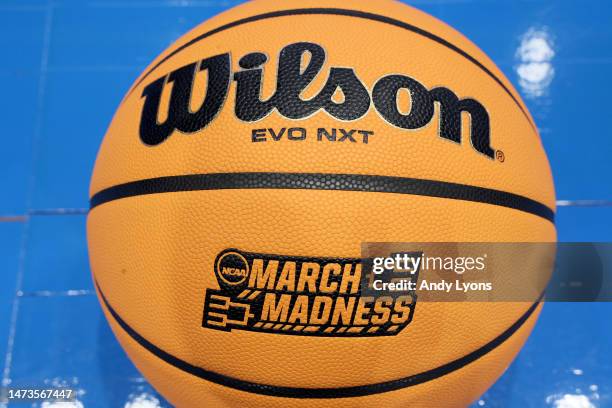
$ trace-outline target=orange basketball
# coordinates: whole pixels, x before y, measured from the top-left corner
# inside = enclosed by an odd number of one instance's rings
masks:
[[[258,1],[244,3],[201,24],[164,51],[140,76],[119,105],[99,152],[91,183],[88,234],[92,270],[101,305],[116,336],[137,367],[170,402],[179,407],[335,407],[435,407],[467,405],[487,389],[509,365],[534,326],[541,303],[511,302],[410,303],[409,298],[369,299],[360,292],[362,242],[548,242],[556,240],[554,187],[548,163],[533,120],[515,89],[485,54],[459,33],[429,15],[394,1],[318,0]]]

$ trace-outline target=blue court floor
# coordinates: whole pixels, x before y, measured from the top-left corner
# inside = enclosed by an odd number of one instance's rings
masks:
[[[215,0],[1,0],[0,5],[0,124],[0,179],[2,190],[0,197],[0,365],[4,384],[70,386],[80,390],[75,407],[168,407],[131,364],[109,330],[91,287],[85,237],[85,222],[88,204],[88,182],[98,147],[114,111],[126,90],[146,64],[189,28],[238,2]],[[475,0],[417,0],[409,2],[456,27],[489,54],[522,93],[538,125],[554,171],[559,202],[558,223],[560,241],[612,241],[612,130],[609,119],[612,66],[612,2],[607,0],[533,0],[511,1]],[[521,353],[502,378],[473,406],[480,407],[612,407],[612,304],[555,304],[547,304],[536,328]]]

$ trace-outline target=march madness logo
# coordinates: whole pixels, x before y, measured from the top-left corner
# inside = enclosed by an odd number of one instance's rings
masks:
[[[227,331],[235,329],[278,334],[347,337],[396,335],[411,322],[415,310],[416,298],[414,291],[389,292],[372,289],[371,266],[368,261],[357,258],[330,258],[289,256],[251,253],[228,248],[216,257],[214,270],[220,289],[210,289],[206,291],[202,326],[206,328]],[[382,277],[387,281],[409,280],[417,282],[418,272],[387,270]]]

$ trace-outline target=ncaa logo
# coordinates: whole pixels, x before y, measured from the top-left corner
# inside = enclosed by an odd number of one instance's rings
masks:
[[[240,254],[236,252],[227,252],[219,257],[216,264],[217,273],[220,279],[227,284],[233,286],[242,284],[247,278],[249,274],[249,266],[246,259]]]

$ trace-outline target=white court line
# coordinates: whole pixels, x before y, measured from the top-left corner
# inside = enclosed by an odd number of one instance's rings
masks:
[[[612,200],[557,200],[557,206],[562,207],[603,207],[612,206]]]
[[[10,214],[0,215],[0,223],[5,222],[27,222],[30,216],[51,216],[74,215],[87,215],[90,210],[86,208],[50,208],[46,209],[34,209],[27,211],[26,215],[18,214]],[[612,200],[558,200],[555,204],[559,207],[612,207]]]
[[[69,297],[78,296],[87,296],[94,295],[96,291],[92,290],[82,289],[83,290],[71,289],[73,290],[57,291],[51,291],[45,290],[22,292],[24,291],[19,291],[17,294],[18,297],[48,297],[65,296]]]
[[[43,42],[40,66],[40,72],[36,105],[36,111],[35,124],[32,139],[32,161],[33,165],[30,169],[30,177],[28,183],[28,198],[26,204],[26,208],[30,208],[35,185],[35,172],[33,167],[38,156],[38,151],[37,147],[40,136],[42,132],[43,112],[47,77],[47,73],[53,16],[53,7],[49,1],[46,10],[43,37]],[[22,234],[18,264],[18,269],[16,279],[16,284],[15,295],[13,300],[4,367],[2,377],[2,386],[6,386],[10,384],[10,375],[12,364],[17,322],[19,312],[20,298],[17,294],[21,291],[25,266],[27,245],[29,235],[30,223],[26,220]]]
[[[87,208],[52,208],[50,209],[34,209],[28,211],[28,216],[39,216],[60,215],[87,215],[89,211]]]

